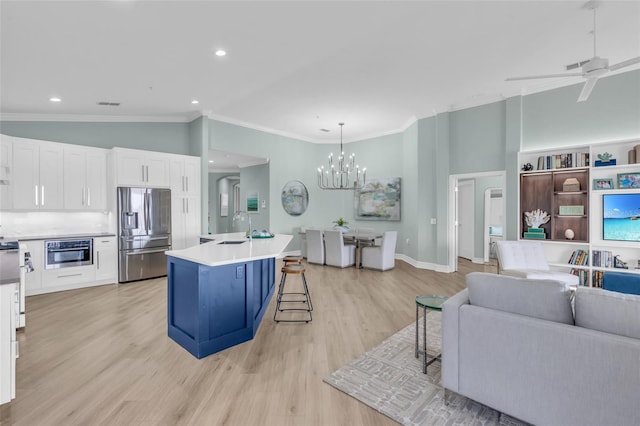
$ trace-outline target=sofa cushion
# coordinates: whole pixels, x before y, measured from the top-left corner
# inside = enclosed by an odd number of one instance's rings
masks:
[[[596,288],[580,287],[576,290],[575,307],[575,322],[577,326],[633,338],[640,339],[640,296],[620,293]]]
[[[563,283],[552,280],[541,280],[525,279],[486,273],[475,272],[467,275],[466,280],[469,293],[470,304],[512,313],[519,314],[541,319],[573,325],[574,321],[570,297],[570,292]]]

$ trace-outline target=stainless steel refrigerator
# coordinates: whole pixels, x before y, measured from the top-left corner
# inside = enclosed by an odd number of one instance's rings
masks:
[[[119,282],[126,282],[162,276],[166,275],[166,260],[165,251],[171,249],[171,193],[169,189],[142,188],[117,187],[119,254]]]

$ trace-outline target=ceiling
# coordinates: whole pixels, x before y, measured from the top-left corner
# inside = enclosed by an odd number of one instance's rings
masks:
[[[339,122],[344,122],[344,141],[349,142],[401,131],[418,118],[583,81],[580,77],[505,82],[507,76],[564,73],[564,66],[593,57],[592,12],[585,9],[583,1],[228,1],[1,1],[0,112],[2,119],[33,120],[190,121],[201,115],[317,143],[339,142]],[[597,52],[613,64],[640,55],[640,1],[603,1],[598,10]],[[215,49],[226,49],[227,56],[216,57]],[[100,102],[120,103],[120,106],[100,106]],[[640,63],[623,71],[640,68]],[[61,102],[48,101],[55,95]]]

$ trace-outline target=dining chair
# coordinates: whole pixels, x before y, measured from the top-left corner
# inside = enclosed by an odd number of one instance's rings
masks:
[[[306,237],[306,248],[307,262],[312,263],[324,265],[325,263],[325,248],[323,238],[323,231],[319,230],[311,229],[307,229],[305,233]]]
[[[397,238],[397,231],[386,231],[383,235],[380,246],[376,246],[362,247],[361,256],[362,268],[374,269],[385,271],[395,267],[395,253]]]
[[[356,234],[372,234],[376,233],[375,229],[374,228],[366,227],[361,227],[356,229]],[[362,247],[368,246],[375,245],[379,243],[379,239],[373,238],[375,239],[367,240],[360,240],[358,244]]]
[[[355,252],[356,246],[352,244],[345,244],[342,232],[340,231],[325,231],[324,234],[326,254],[326,264],[332,266],[340,267],[342,268],[355,265]]]

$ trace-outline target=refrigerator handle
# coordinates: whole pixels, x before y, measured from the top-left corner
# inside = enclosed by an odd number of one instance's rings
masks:
[[[144,194],[144,207],[143,205],[144,211],[144,219],[145,229],[148,233],[149,229],[149,211],[148,194],[146,191]]]

